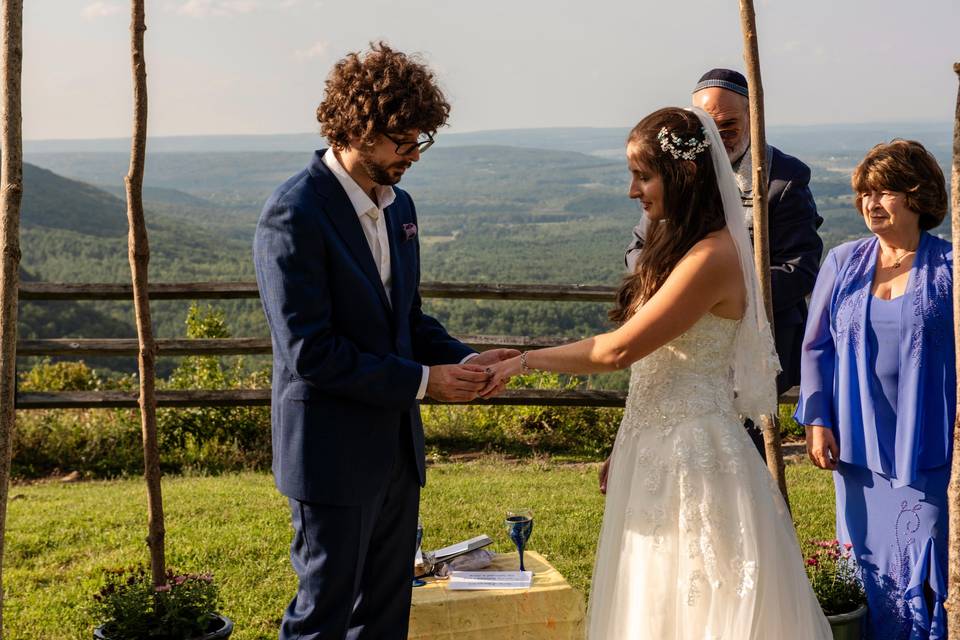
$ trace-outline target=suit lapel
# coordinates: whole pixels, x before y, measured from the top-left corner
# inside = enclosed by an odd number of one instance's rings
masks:
[[[325,212],[350,251],[360,268],[371,282],[385,308],[389,312],[390,306],[372,253],[355,210],[339,182],[322,161],[323,151],[317,151],[308,169],[312,176],[318,192],[327,197]]]
[[[403,266],[399,241],[401,228],[398,213],[394,204],[385,209],[386,222],[391,258],[391,299],[393,303],[394,315],[398,317],[402,306],[401,299],[405,284],[405,270]]]

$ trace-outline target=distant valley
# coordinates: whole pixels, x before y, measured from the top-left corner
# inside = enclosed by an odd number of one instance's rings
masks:
[[[620,149],[626,129],[542,129],[441,135],[401,184],[415,199],[420,217],[423,279],[462,282],[531,282],[617,284],[622,273],[622,253],[639,210],[626,196],[628,178]],[[308,163],[317,135],[193,137],[150,141],[144,193],[152,251],[150,275],[152,281],[252,280],[250,242],[260,207],[274,187]],[[129,158],[123,141],[27,141],[22,243],[26,279],[83,282],[128,281],[123,180]],[[770,141],[807,162],[813,169],[812,188],[825,222],[820,230],[828,247],[864,234],[863,225],[850,203],[849,172],[872,144],[898,136],[918,139],[932,149],[945,169],[949,167],[950,127],[919,124],[770,129]],[[604,305],[427,300],[427,307],[456,332],[525,335],[581,335],[606,328]],[[21,318],[23,336],[134,336],[130,304],[24,303]],[[266,329],[256,301],[221,302],[226,309],[235,336],[265,335]],[[157,330],[160,336],[183,336],[187,303],[159,302],[154,305]]]

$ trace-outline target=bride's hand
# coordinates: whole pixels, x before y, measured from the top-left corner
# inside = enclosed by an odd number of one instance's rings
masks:
[[[503,390],[508,380],[521,372],[521,366],[520,357],[518,356],[489,365],[485,370],[489,378],[486,387],[480,391],[479,396],[485,398],[489,398]]]

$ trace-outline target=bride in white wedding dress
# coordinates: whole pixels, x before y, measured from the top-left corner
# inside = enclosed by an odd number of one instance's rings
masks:
[[[770,329],[761,306],[740,196],[713,119],[700,110],[667,108],[647,116],[631,132],[626,148],[631,176],[630,197],[639,200],[652,224],[636,272],[625,279],[610,317],[620,323],[617,330],[568,345],[530,352],[490,367],[489,393],[510,376],[532,369],[582,374],[632,367],[625,414],[615,442],[607,487],[606,506],[594,571],[588,618],[590,640],[829,640],[833,635],[808,583],[791,519],[779,492],[743,427],[742,419],[776,411],[775,378],[777,366]]]

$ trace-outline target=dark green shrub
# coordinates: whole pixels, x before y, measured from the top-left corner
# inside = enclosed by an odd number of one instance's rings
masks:
[[[260,469],[269,467],[271,455],[270,407],[191,407],[158,411],[158,431],[161,448],[161,463],[166,470],[175,471],[191,468],[213,473],[242,469]],[[191,356],[185,358],[162,385],[166,390],[267,388],[270,382],[268,371],[246,372],[245,360],[240,357],[231,358],[229,364],[215,356]],[[223,311],[194,304],[190,308],[186,321],[188,338],[230,338]]]
[[[796,408],[794,404],[781,404],[779,407],[779,417],[781,429],[781,434],[784,439],[796,440],[805,438],[805,430],[804,426],[796,422],[793,418],[793,413]]]
[[[52,363],[49,358],[45,358],[35,365],[21,376],[19,382],[19,390],[24,391],[40,392],[47,391],[82,391],[97,390],[101,388],[102,382],[100,378],[94,370],[86,366],[83,361],[71,362],[64,361]]]
[[[143,470],[141,429],[139,411],[131,409],[54,409],[19,411],[13,439],[12,473],[16,477],[36,477],[76,470],[87,477],[110,477],[141,474]],[[270,415],[268,407],[205,407],[158,410],[158,430],[162,469],[167,472],[190,470],[212,473],[235,470],[268,468],[270,463]],[[167,380],[158,380],[158,389],[263,388],[269,386],[269,371],[249,372],[243,358],[234,358],[229,365],[214,357],[189,357],[184,359]],[[81,362],[51,362],[45,359],[20,375],[19,386],[22,391],[97,390],[115,389],[134,390],[138,388],[136,376],[122,376],[105,379]],[[229,337],[223,313],[194,305],[187,315],[187,333],[190,338],[218,338]]]
[[[123,409],[83,410],[51,410],[18,411],[13,438],[12,474],[16,477],[35,477],[63,471],[79,471],[89,476],[109,477],[142,471],[142,450],[139,418],[136,411]],[[96,390],[110,388],[128,388],[132,380],[120,378],[106,381],[83,362],[51,362],[46,358],[21,375],[19,387],[21,391]]]
[[[152,638],[159,640],[186,640],[199,637],[207,631],[218,607],[219,594],[211,575],[177,574],[171,570],[167,570],[166,585],[154,586],[151,576],[141,567],[107,571],[105,584],[94,597],[91,613],[97,625],[103,625],[104,634],[114,640],[142,640]]]

